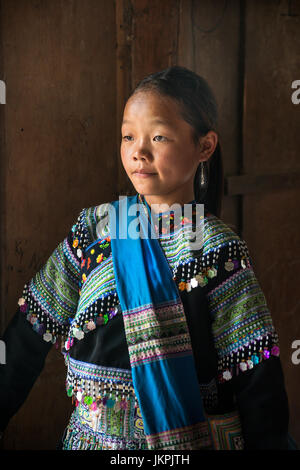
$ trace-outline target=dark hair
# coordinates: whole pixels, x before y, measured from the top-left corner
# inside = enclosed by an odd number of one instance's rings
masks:
[[[180,66],[172,66],[162,71],[151,74],[140,81],[128,99],[139,91],[155,91],[162,95],[170,97],[174,99],[179,103],[183,119],[191,125],[194,129],[193,139],[196,145],[200,136],[204,136],[211,130],[217,131],[217,105],[213,94],[207,82],[203,78],[187,68]],[[197,169],[194,180],[194,195],[197,202],[204,203],[208,211],[219,217],[221,212],[222,199],[223,193],[223,170],[221,150],[219,141],[215,150],[208,162],[208,176],[209,180],[207,189],[203,190],[200,183],[200,163]]]

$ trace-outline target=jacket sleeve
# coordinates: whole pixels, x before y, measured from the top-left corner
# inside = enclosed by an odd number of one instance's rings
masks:
[[[208,290],[208,300],[212,317],[212,327],[215,346],[218,358],[218,380],[220,384],[232,381],[233,388],[240,417],[245,449],[288,449],[288,429],[289,413],[283,373],[279,356],[280,352],[278,339],[266,301],[253,270],[253,264],[245,241],[237,237],[219,248],[217,275]]]
[[[18,301],[18,309],[4,332],[2,340],[5,346],[5,361],[0,366],[0,431],[4,430],[12,416],[17,412],[27,397],[35,381],[41,372],[47,355],[53,343],[58,344],[58,339],[64,340],[64,336],[68,334],[71,319],[75,316],[79,297],[80,285],[80,260],[87,236],[83,221],[84,213],[84,208],[80,213],[76,223],[72,227],[65,239],[60,243],[43,266],[24,287],[22,295]]]
[[[37,378],[42,371],[47,354],[52,346],[52,342],[45,342],[42,337],[36,334],[22,312],[18,309],[4,332],[3,339],[5,346],[5,363],[0,365],[0,431],[4,431],[8,424],[11,418],[18,410],[24,402]]]

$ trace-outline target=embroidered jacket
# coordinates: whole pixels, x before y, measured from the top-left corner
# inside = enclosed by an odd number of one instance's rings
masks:
[[[58,246],[41,269],[24,287],[23,293],[18,302],[18,311],[3,336],[14,359],[0,370],[0,406],[4,407],[0,424],[3,430],[11,417],[23,403],[36,378],[42,369],[46,355],[52,345],[60,340],[67,370],[66,391],[76,405],[65,433],[62,447],[66,449],[143,449],[147,448],[139,406],[134,391],[122,313],[118,299],[109,237],[104,222],[104,205],[83,209],[67,236]],[[241,420],[245,448],[287,448],[288,406],[279,354],[279,343],[265,299],[253,270],[253,265],[246,243],[220,219],[206,211],[203,223],[204,244],[198,251],[192,251],[181,226],[186,222],[183,216],[178,226],[171,225],[171,231],[166,232],[158,225],[159,240],[171,269],[183,303],[191,338],[200,390],[206,412],[210,414],[222,414],[237,409]],[[31,365],[21,369],[18,361],[22,356]],[[24,388],[17,386],[20,371],[24,378]],[[13,350],[13,341],[20,341],[19,353]]]

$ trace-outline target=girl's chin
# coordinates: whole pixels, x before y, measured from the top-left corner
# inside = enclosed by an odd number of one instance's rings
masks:
[[[157,191],[159,188],[160,187],[156,184],[154,184],[154,180],[150,181],[152,180],[147,178],[143,179],[141,178],[138,182],[137,179],[133,180],[131,180],[132,183],[137,192],[143,194],[143,192],[150,194]]]

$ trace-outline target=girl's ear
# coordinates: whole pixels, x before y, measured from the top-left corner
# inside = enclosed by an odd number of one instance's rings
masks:
[[[213,131],[209,131],[205,136],[201,136],[199,139],[199,162],[202,161],[206,161],[211,157],[215,150],[218,142],[218,137],[217,133]]]

